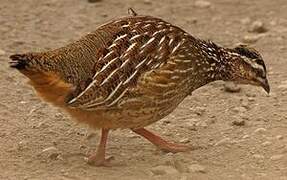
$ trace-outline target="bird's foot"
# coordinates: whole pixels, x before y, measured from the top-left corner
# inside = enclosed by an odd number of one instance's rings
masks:
[[[133,131],[134,132],[140,135],[148,140],[153,144],[159,148],[161,150],[165,152],[173,152],[171,153],[183,152],[191,150],[192,148],[186,145],[181,144],[177,144],[169,142],[163,139],[159,136],[143,128],[138,128],[140,129],[132,129]]]
[[[115,158],[112,156],[106,158],[102,156],[92,155],[87,158],[87,163],[90,165],[100,167],[98,166],[110,167],[111,165],[111,160],[112,160]]]

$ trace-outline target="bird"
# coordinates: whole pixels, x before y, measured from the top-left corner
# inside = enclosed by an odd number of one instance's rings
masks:
[[[29,83],[43,100],[65,111],[78,122],[85,123],[96,129],[101,129],[101,137],[97,150],[87,158],[89,164],[97,166],[109,166],[112,158],[106,157],[106,147],[109,131],[117,129],[128,129],[148,140],[162,151],[175,153],[189,151],[190,147],[186,145],[170,142],[150,131],[145,127],[162,119],[174,111],[181,102],[195,90],[214,81],[230,81],[240,84],[246,84],[261,87],[269,94],[270,88],[267,78],[267,70],[263,59],[259,52],[253,48],[246,45],[241,45],[231,48],[221,46],[209,40],[203,40],[192,35],[177,26],[156,17],[144,15],[139,15],[132,10],[129,15],[113,19],[97,28],[96,30],[65,46],[42,52],[17,53],[10,56],[10,67],[16,69],[29,79]]]

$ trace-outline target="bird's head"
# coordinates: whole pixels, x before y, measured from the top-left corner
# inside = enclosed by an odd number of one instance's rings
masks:
[[[268,94],[270,91],[270,87],[267,78],[267,73],[265,64],[262,57],[259,53],[259,52],[252,48],[248,47],[245,45],[239,45],[233,49],[229,49],[228,53],[226,55],[223,67],[222,69],[226,69],[225,73],[226,77],[222,77],[223,80],[228,80],[236,82],[234,83],[245,84],[249,84],[257,86],[261,86]]]

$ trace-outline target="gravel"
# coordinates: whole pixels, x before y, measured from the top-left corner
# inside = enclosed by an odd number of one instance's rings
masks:
[[[203,173],[207,173],[206,168],[203,166],[199,164],[193,164],[189,166],[189,170],[190,172]]]
[[[232,82],[226,82],[224,85],[224,90],[227,92],[233,93],[237,93],[241,91],[240,85],[239,87],[237,84],[236,84]]]
[[[197,1],[195,1],[194,5],[196,6],[194,7],[203,8],[210,8],[211,7],[211,3],[209,1],[199,0]]]
[[[255,21],[250,25],[249,32],[258,33],[264,33],[268,31],[268,30],[265,25],[262,21]]]
[[[161,175],[170,174],[174,174],[179,173],[174,167],[162,165],[158,165],[160,166],[153,167],[151,170],[152,174],[155,175]]]

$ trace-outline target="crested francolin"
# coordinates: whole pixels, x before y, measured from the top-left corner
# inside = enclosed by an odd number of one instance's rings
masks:
[[[77,41],[60,48],[44,52],[37,52],[11,55],[10,66],[18,70],[30,79],[30,83],[43,99],[63,109],[80,122],[86,123],[93,127],[102,129],[102,136],[97,151],[88,158],[88,162],[97,166],[107,165],[108,161],[105,157],[105,148],[109,130],[121,128],[128,128],[145,138],[162,150],[169,152],[179,152],[189,150],[187,146],[168,142],[144,128],[169,114],[193,91],[211,82],[219,80],[262,86],[267,92],[271,91],[266,77],[266,69],[263,59],[257,51],[245,46],[239,46],[235,48],[228,48],[222,47],[210,41],[201,40],[192,36],[180,28],[161,19],[150,16],[141,16],[133,13],[133,15],[113,20],[101,26]]]

